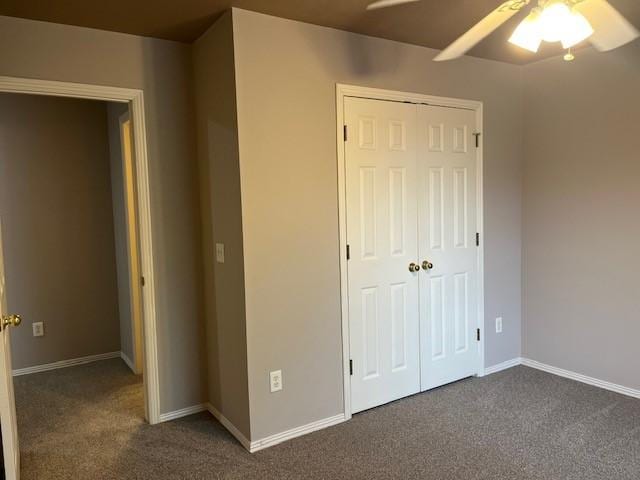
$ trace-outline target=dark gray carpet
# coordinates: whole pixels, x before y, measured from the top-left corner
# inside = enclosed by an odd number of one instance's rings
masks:
[[[640,401],[523,367],[519,367],[481,379],[470,379],[354,416],[351,421],[250,455],[206,412],[153,427],[142,423],[142,384],[118,359],[93,364],[15,378],[24,480],[181,479],[405,479],[464,480],[487,479],[619,480],[640,478]]]

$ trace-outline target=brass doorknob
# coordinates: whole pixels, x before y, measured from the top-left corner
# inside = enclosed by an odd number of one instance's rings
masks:
[[[425,270],[429,270],[433,269],[434,266],[433,263],[430,262],[426,260],[422,262],[422,268]]]
[[[3,329],[9,326],[13,326],[16,327],[20,325],[22,321],[22,319],[20,315],[12,314],[13,315],[3,316],[2,319],[2,327]]]
[[[415,263],[411,263],[409,266],[409,271],[413,273],[413,272],[417,272],[419,271],[421,267],[417,264]]]

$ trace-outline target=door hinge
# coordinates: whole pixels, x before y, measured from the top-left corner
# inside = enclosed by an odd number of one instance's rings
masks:
[[[347,260],[350,260],[350,245],[347,245],[346,248],[346,256]]]
[[[349,361],[349,366],[350,374],[352,377],[353,373],[353,361],[351,358]]]
[[[141,286],[145,287],[143,286],[145,286],[145,277],[143,276],[141,276]]]
[[[343,128],[343,136],[344,142],[346,142],[348,137],[347,130],[347,125],[344,125]]]
[[[477,231],[476,236],[476,246],[479,246],[480,244],[480,235]]]
[[[479,138],[481,134],[482,133],[477,132],[473,134],[475,137],[475,144],[476,148],[479,148]]]
[[[477,341],[479,342],[481,338],[480,336],[481,334],[480,335],[480,330],[478,327],[477,332]]]

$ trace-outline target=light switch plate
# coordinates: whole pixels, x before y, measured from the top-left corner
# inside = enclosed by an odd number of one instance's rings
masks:
[[[271,371],[270,374],[270,392],[273,393],[279,391],[281,391],[283,387],[282,382],[282,373],[281,369],[276,371]]]
[[[225,261],[225,247],[223,243],[216,243],[216,262],[219,263],[224,263]]]
[[[39,337],[44,336],[44,331],[43,322],[36,322],[32,323],[33,336],[35,337]]]
[[[502,333],[503,329],[503,318],[501,317],[497,317],[496,320],[496,333]]]

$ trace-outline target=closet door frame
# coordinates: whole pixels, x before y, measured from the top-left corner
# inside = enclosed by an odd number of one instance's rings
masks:
[[[338,180],[339,232],[339,249],[342,343],[343,389],[344,410],[345,420],[350,419],[352,415],[351,402],[349,316],[347,225],[347,200],[345,138],[349,133],[345,129],[344,107],[345,97],[353,97],[400,102],[405,102],[471,110],[475,112],[476,120],[475,132],[477,141],[476,155],[477,169],[476,187],[477,195],[477,228],[480,240],[478,250],[477,327],[480,337],[476,376],[484,376],[485,339],[484,330],[484,233],[483,210],[483,144],[482,139],[483,103],[478,101],[442,97],[341,84],[336,84],[336,127]]]

